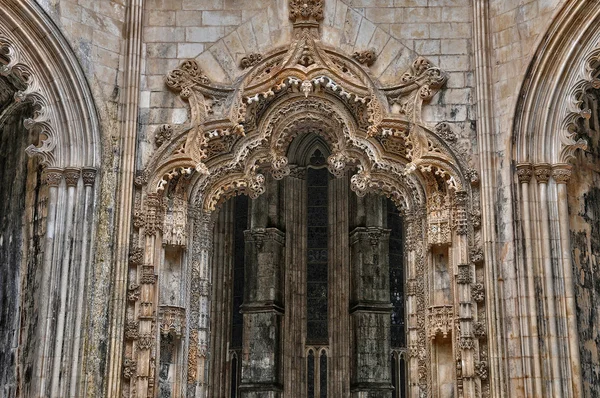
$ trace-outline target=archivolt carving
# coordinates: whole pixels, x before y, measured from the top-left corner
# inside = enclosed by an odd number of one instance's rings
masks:
[[[22,53],[16,49],[15,45],[4,32],[0,28],[0,52],[4,57],[8,59],[8,63],[2,65],[2,60],[0,57],[0,74],[4,76],[12,75],[22,82],[25,88],[15,93],[14,98],[15,102],[29,102],[33,105],[34,113],[33,117],[25,120],[24,125],[26,129],[34,131],[41,137],[39,146],[30,145],[25,151],[31,156],[38,156],[43,164],[47,166],[53,166],[55,162],[54,150],[56,146],[56,133],[54,129],[54,124],[52,120],[52,111],[46,95],[42,88],[38,78],[30,66],[28,61],[22,58]]]
[[[570,100],[568,103],[567,115],[563,121],[561,133],[559,136],[562,146],[560,154],[560,163],[569,163],[574,157],[575,152],[579,149],[585,150],[587,147],[587,141],[580,135],[587,135],[587,131],[591,128],[596,129],[600,126],[589,126],[593,122],[591,118],[594,112],[597,111],[595,101],[591,101],[589,97],[589,91],[600,89],[600,48],[597,48],[586,57],[583,70],[580,74],[580,79],[570,90],[568,96]]]

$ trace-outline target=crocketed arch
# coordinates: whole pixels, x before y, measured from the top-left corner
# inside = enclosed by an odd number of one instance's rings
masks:
[[[26,127],[40,133],[40,146],[28,148],[28,154],[40,156],[45,165],[57,167],[98,167],[100,159],[99,127],[91,93],[75,56],[65,39],[40,7],[33,2],[19,2],[5,1],[0,8],[0,50],[3,60],[0,64],[0,73],[5,75],[12,74],[22,80],[27,87],[17,94],[19,100],[32,102],[34,106],[34,116],[26,123]]]

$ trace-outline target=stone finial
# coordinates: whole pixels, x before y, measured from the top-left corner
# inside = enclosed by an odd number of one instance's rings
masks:
[[[547,183],[552,173],[552,168],[549,164],[545,163],[541,163],[534,166],[534,173],[535,171],[536,180],[540,183]]]
[[[556,183],[561,184],[566,184],[569,180],[571,176],[572,172],[572,169],[570,165],[566,164],[560,164],[558,165],[554,165],[552,171],[552,176],[556,182]]]
[[[51,187],[58,187],[63,177],[63,170],[59,168],[52,168],[48,167],[45,171],[44,176],[44,180],[47,185]]]
[[[529,183],[531,180],[533,173],[533,169],[531,164],[529,163],[521,163],[517,165],[517,175],[520,183]]]
[[[289,18],[293,23],[313,20],[316,21],[320,21],[324,19],[323,12],[323,6],[324,0],[290,0],[289,5]]]

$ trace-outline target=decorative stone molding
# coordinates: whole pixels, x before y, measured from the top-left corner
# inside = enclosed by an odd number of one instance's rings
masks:
[[[485,338],[487,333],[486,330],[486,326],[484,322],[475,322],[473,325],[473,332],[474,336],[480,339],[481,339]]]
[[[375,49],[371,49],[367,50],[354,52],[352,56],[356,61],[369,67],[373,65],[377,59],[377,55]]]
[[[487,361],[477,361],[475,364],[475,374],[482,380],[486,380],[488,377],[488,368]]]
[[[145,333],[143,334],[139,334],[137,341],[137,347],[141,350],[150,350],[153,346],[155,342],[156,338],[154,334],[152,333]]]

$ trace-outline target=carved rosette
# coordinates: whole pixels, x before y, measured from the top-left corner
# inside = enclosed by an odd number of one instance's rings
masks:
[[[481,283],[476,283],[471,286],[471,293],[473,301],[477,302],[478,303],[483,302],[485,299],[485,289],[483,284]]]

